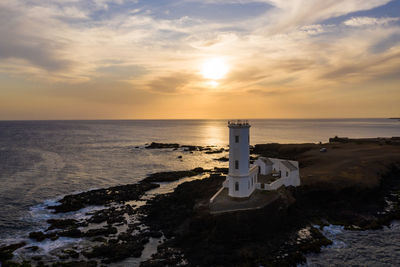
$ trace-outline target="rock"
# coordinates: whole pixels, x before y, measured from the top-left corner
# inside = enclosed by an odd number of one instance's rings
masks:
[[[58,262],[53,264],[52,266],[55,267],[95,267],[97,266],[97,262],[95,261],[72,261],[70,262]]]
[[[306,225],[304,216],[299,216],[295,208],[291,213],[287,206],[294,205],[293,201],[288,201],[290,192],[284,193],[285,199],[279,199],[263,209],[222,214],[217,216],[213,216],[204,211],[195,209],[196,203],[208,200],[220,187],[226,177],[216,175],[211,178],[189,182],[179,185],[173,193],[157,196],[140,210],[147,215],[141,220],[152,229],[145,234],[150,235],[151,231],[156,231],[159,238],[161,229],[167,238],[173,238],[166,242],[153,259],[142,264],[142,266],[179,265],[183,253],[191,266],[201,266],[218,265],[225,266],[236,265],[247,266],[260,265],[287,266],[295,265],[305,259],[303,253],[314,251],[323,245],[327,245],[330,241],[325,238],[317,231],[310,231],[310,238],[296,245],[291,243],[297,231]],[[170,262],[174,257],[175,261]],[[241,229],[240,233],[236,229]],[[279,255],[283,257],[275,258]]]
[[[90,206],[98,206],[105,205],[111,203],[120,203],[125,201],[138,200],[143,196],[146,191],[159,187],[159,185],[151,183],[143,182],[139,182],[141,183],[117,186],[104,189],[98,189],[71,195],[68,195],[59,201],[62,204],[55,206],[49,206],[48,209],[53,209],[55,213],[65,212],[76,211],[85,207]]]
[[[173,143],[160,143],[152,142],[152,143],[144,148],[149,149],[157,149],[174,148],[179,148],[180,146],[179,144]]]
[[[214,170],[213,171],[218,173],[227,174],[228,174],[229,170],[229,168],[224,168],[214,167]]]
[[[119,242],[113,243],[109,243],[98,246],[95,246],[92,251],[83,253],[88,258],[99,258],[103,259],[102,263],[109,263],[119,261],[129,257],[140,257],[143,249],[143,245],[136,240],[141,240],[141,237],[137,237],[132,240],[127,242],[117,243]]]
[[[89,229],[86,233],[82,234],[87,237],[100,236],[107,236],[118,233],[117,232],[117,228],[113,227],[107,227],[107,228]]]
[[[96,237],[91,240],[94,242],[99,242],[103,243],[107,241],[104,237]]]
[[[69,229],[59,232],[58,233],[59,236],[68,237],[79,238],[83,236],[83,235],[82,231],[76,228],[72,228],[70,229]]]
[[[176,158],[181,159],[182,159],[182,155],[180,155]]]
[[[150,237],[154,238],[158,238],[162,237],[162,233],[158,231],[150,231],[149,234]]]
[[[127,204],[126,203],[125,210],[128,215],[133,215],[137,212],[135,210],[131,205]]]
[[[46,222],[50,224],[50,227],[46,230],[60,229],[75,228],[79,226],[79,224],[77,220],[73,219],[50,219]]]
[[[33,239],[39,242],[40,242],[48,238],[54,241],[54,240],[58,239],[58,237],[56,233],[48,233],[46,234],[40,231],[36,231],[38,232],[33,232],[29,233],[29,238]]]
[[[228,162],[229,160],[229,158],[225,157],[220,157],[222,158],[217,158],[213,160],[224,162]]]
[[[122,233],[118,235],[118,240],[125,241],[129,241],[133,239],[134,237],[130,234],[132,233],[126,232]]]
[[[74,250],[70,249],[65,249],[67,250],[63,250],[63,253],[67,254],[69,257],[74,258],[79,258],[79,253]]]
[[[140,243],[143,245],[147,244],[149,242],[149,238],[144,238],[140,240]]]
[[[6,267],[32,267],[31,262],[29,261],[25,261],[25,260],[21,262],[6,261],[3,266]],[[44,265],[39,262],[37,266],[41,267],[44,266]]]
[[[178,266],[183,265],[182,263],[184,262],[184,258],[182,254],[179,250],[161,245],[158,248],[157,253],[153,255],[153,257],[149,260],[140,263],[140,267],[152,267],[171,266]]]
[[[204,153],[209,154],[215,154],[224,152],[226,150],[223,148],[219,148],[221,149],[207,151]]]
[[[39,231],[37,232],[33,232],[29,233],[29,238],[33,239],[39,242],[40,242],[46,239],[47,237],[43,232]]]
[[[184,148],[184,151],[196,151],[201,150],[202,147],[191,145],[183,145],[180,147]]]
[[[127,232],[130,234],[136,230],[139,230],[140,228],[140,224],[138,223],[134,223],[132,224],[128,224],[128,227]]]
[[[125,219],[123,215],[127,212],[131,212],[133,211],[132,207],[122,206],[121,208],[117,209],[116,207],[112,207],[107,209],[99,210],[92,213],[88,213],[87,215],[93,214],[91,218],[88,219],[88,222],[93,223],[101,223],[105,221],[109,224],[125,222]]]
[[[32,246],[25,248],[28,249],[34,252],[38,250],[40,248],[37,246]]]
[[[64,254],[62,255],[58,255],[58,258],[61,260],[65,260],[69,259],[69,256]]]
[[[206,170],[201,167],[196,167],[198,168],[194,168],[192,171],[199,174],[205,172],[209,171],[207,170]]]
[[[26,243],[24,242],[19,242],[21,243],[17,243],[9,245],[4,246],[0,246],[0,262],[2,262],[12,259],[14,251],[26,245]]]
[[[207,170],[202,169],[204,168],[199,167],[194,169],[186,171],[175,171],[163,172],[153,173],[143,180],[145,182],[151,183],[158,182],[169,182],[178,180],[185,177],[190,177],[201,174]]]
[[[109,217],[107,220],[107,224],[112,224],[116,223],[119,224],[124,223],[126,224],[127,222],[124,216],[122,215],[114,217]]]

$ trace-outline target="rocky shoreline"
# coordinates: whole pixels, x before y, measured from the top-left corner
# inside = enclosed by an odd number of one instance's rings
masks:
[[[60,261],[52,262],[51,266],[94,266],[116,262],[132,257],[140,257],[146,245],[153,239],[161,242],[155,254],[149,259],[142,262],[141,266],[191,265],[204,266],[214,265],[229,266],[292,266],[304,262],[306,253],[319,252],[322,246],[330,245],[331,241],[322,235],[319,229],[329,224],[340,224],[351,230],[378,229],[396,219],[400,219],[400,158],[391,158],[391,164],[385,164],[384,172],[376,173],[378,183],[359,185],[350,184],[343,186],[334,187],[319,183],[309,182],[316,180],[313,176],[308,176],[304,185],[298,188],[281,188],[281,197],[268,206],[258,210],[212,215],[208,211],[208,200],[221,186],[228,168],[217,168],[210,170],[200,168],[184,171],[158,172],[150,175],[138,183],[93,190],[66,196],[59,201],[60,205],[48,206],[56,214],[66,214],[75,212],[91,206],[99,206],[103,208],[86,213],[86,217],[82,219],[61,218],[47,220],[48,226],[44,231],[31,232],[28,237],[38,242],[66,237],[86,240],[91,243],[84,248],[74,247],[60,251],[57,255]],[[315,160],[307,154],[320,148],[317,144],[283,145],[278,144],[255,145],[251,150],[254,160],[258,155],[296,159],[300,159],[300,166],[305,167],[313,166]],[[6,246],[0,246],[0,261],[3,266],[46,266],[46,260],[37,256],[29,262],[12,262],[13,252],[18,249],[37,250],[34,246],[26,248],[26,243],[22,242]],[[144,205],[139,203],[148,192],[159,187],[161,183],[170,182],[198,175],[209,175],[206,178],[180,184],[173,192],[156,196],[146,201]],[[152,143],[151,148],[165,149],[188,147],[177,144],[164,144]],[[205,151],[205,153],[225,150],[217,148],[201,150],[198,146],[190,146],[188,151]],[[327,146],[329,150],[342,145],[332,144]]]
[[[322,246],[330,245],[331,241],[322,235],[318,228],[330,224],[339,224],[353,230],[378,229],[396,219],[400,219],[400,195],[393,196],[392,192],[400,190],[400,165],[393,165],[389,172],[382,178],[382,186],[368,191],[347,190],[335,192],[321,192],[308,188],[288,188],[287,193],[295,199],[294,203],[287,197],[282,197],[268,207],[258,210],[238,212],[213,216],[207,212],[206,202],[224,178],[218,177],[182,184],[172,194],[159,196],[142,208],[147,215],[143,220],[153,229],[165,233],[170,239],[159,248],[158,252],[151,260],[144,262],[141,266],[159,266],[166,262],[173,264],[177,264],[182,261],[183,256],[191,265],[204,266],[215,265],[232,266],[292,266],[305,262],[304,254],[312,252],[319,252]],[[385,201],[391,195],[395,207],[385,213]],[[176,261],[171,262],[171,251],[175,252]]]

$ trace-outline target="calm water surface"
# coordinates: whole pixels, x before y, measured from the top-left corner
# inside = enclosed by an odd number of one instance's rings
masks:
[[[225,120],[177,120],[143,121],[0,121],[0,240],[8,240],[42,226],[44,218],[39,215],[44,203],[53,201],[66,194],[90,189],[137,182],[150,173],[171,170],[184,170],[200,166],[205,167],[223,166],[227,164],[214,161],[222,154],[208,155],[197,152],[192,154],[167,149],[163,150],[148,150],[143,148],[146,143],[154,142],[175,142],[181,144],[227,146],[228,130]],[[358,137],[383,137],[400,136],[400,122],[396,120],[382,119],[331,119],[329,120],[251,120],[251,144],[274,142],[285,143],[314,142],[327,142],[329,137],[337,136]],[[176,158],[184,153],[182,161]]]

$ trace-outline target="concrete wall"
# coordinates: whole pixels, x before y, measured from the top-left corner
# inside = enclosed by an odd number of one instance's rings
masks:
[[[283,185],[284,185],[284,181],[283,179],[279,179],[269,184],[265,184],[264,189],[265,190],[276,190]]]

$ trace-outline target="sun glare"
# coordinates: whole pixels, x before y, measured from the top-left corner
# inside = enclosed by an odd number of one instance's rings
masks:
[[[202,74],[205,79],[214,80],[218,80],[224,78],[227,73],[229,69],[227,65],[224,61],[223,59],[217,58],[206,60],[202,66],[201,71]]]

